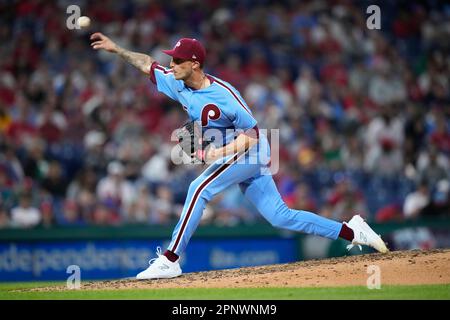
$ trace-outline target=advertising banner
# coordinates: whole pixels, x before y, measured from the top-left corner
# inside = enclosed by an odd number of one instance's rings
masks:
[[[139,272],[147,268],[149,260],[156,257],[156,246],[166,247],[167,243],[155,240],[132,240],[126,241],[96,240],[94,241],[20,242],[0,243],[0,281],[65,280],[68,275],[66,271],[69,266],[74,265],[80,268],[82,280],[91,279],[115,279],[133,277]],[[266,238],[244,239],[235,238],[236,239],[193,239],[181,259],[181,266],[184,272],[191,272],[283,263],[291,262],[297,259],[295,239]]]

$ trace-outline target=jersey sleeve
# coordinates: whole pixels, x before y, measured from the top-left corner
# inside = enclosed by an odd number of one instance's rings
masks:
[[[153,62],[151,66],[150,73],[150,80],[157,86],[157,90],[162,93],[166,95],[174,100],[179,101],[177,93],[177,89],[180,85],[178,80],[175,79],[173,72],[163,67],[156,62]]]
[[[230,107],[231,114],[229,116],[233,124],[236,129],[247,130],[253,128],[257,125],[257,120],[253,116],[249,108],[244,101],[241,96],[237,92],[233,91],[228,102],[228,104]]]

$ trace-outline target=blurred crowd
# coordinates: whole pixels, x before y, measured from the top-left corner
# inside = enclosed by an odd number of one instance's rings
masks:
[[[166,66],[170,60],[160,50],[171,48],[180,37],[194,37],[201,40],[207,49],[206,72],[229,82],[239,90],[252,109],[260,128],[280,129],[280,168],[274,178],[283,197],[290,207],[314,212],[341,221],[358,212],[372,221],[404,220],[425,216],[449,215],[450,89],[450,5],[437,1],[398,1],[381,4],[381,30],[368,30],[366,8],[374,1],[217,1],[138,1],[56,1],[29,0],[0,2],[0,227],[23,227],[69,225],[169,224],[178,220],[189,184],[204,168],[198,165],[175,165],[170,160],[172,131],[184,123],[186,115],[178,104],[158,93],[148,78],[111,53],[93,51],[88,37],[95,31],[102,32],[127,49],[149,54]],[[214,198],[205,210],[202,223],[224,225],[255,222],[262,219],[243,197],[238,188],[232,187]],[[71,30],[66,27],[67,6],[78,3],[83,13],[94,21],[89,30]]]

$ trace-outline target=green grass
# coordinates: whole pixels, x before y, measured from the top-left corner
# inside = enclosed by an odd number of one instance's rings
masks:
[[[36,299],[43,300],[68,299],[141,299],[186,300],[206,300],[210,299],[217,300],[265,300],[288,300],[293,299],[298,300],[309,299],[322,300],[343,299],[348,300],[359,299],[368,300],[377,299],[390,300],[419,299],[450,300],[450,284],[442,285],[398,286],[383,286],[379,289],[370,290],[365,287],[303,288],[220,288],[207,288],[189,289],[185,288],[173,289],[138,289],[116,290],[97,290],[93,291],[73,290],[61,292],[12,292],[12,290],[58,285],[64,285],[64,283],[40,282],[32,283],[0,283],[0,300],[12,300],[19,299],[23,300]]]

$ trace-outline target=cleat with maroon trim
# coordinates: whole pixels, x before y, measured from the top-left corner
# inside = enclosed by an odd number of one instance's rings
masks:
[[[135,278],[139,280],[152,279],[161,279],[174,278],[180,276],[182,273],[182,271],[178,261],[174,262],[169,261],[165,255],[161,254],[161,249],[159,246],[157,249],[157,256],[159,257],[153,259],[149,261],[150,266],[145,270],[139,273]]]

